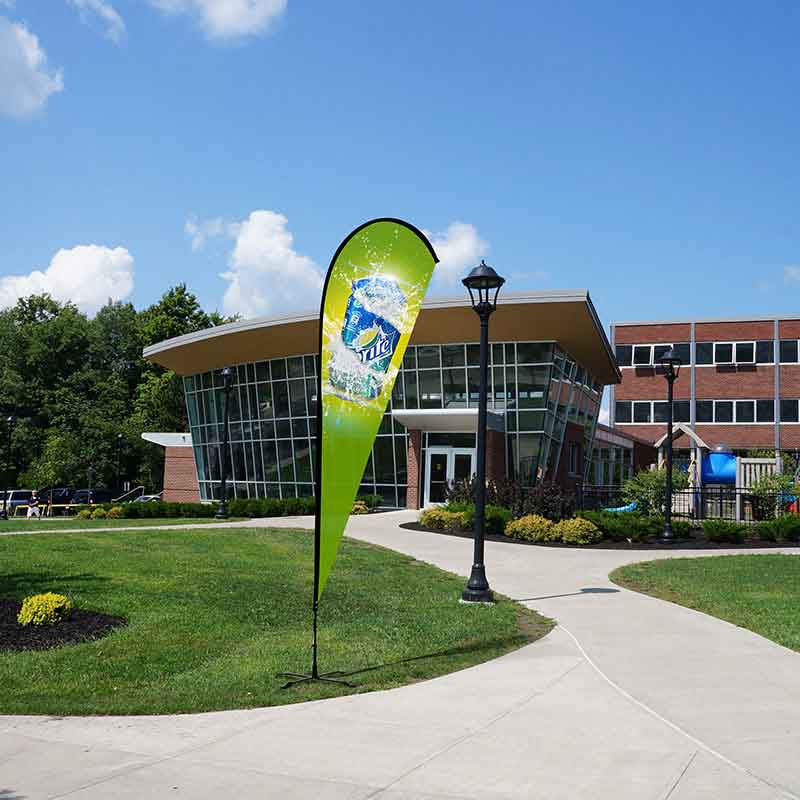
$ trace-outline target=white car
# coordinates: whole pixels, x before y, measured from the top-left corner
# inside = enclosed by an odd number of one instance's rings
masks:
[[[15,509],[19,506],[26,506],[32,495],[33,490],[22,489],[8,490],[6,504],[7,502],[7,512],[9,516],[13,516],[15,513]],[[2,508],[2,495],[0,492],[0,508]]]

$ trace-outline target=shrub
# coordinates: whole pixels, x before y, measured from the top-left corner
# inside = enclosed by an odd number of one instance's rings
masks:
[[[88,509],[82,509],[77,513],[77,518],[82,519],[91,519],[93,513]]]
[[[420,514],[419,522],[424,526],[436,530],[458,531],[464,527],[464,516],[462,512],[457,512],[449,511],[443,508],[436,507],[427,509]]]
[[[536,542],[544,542],[551,541],[551,535],[554,524],[552,521],[542,516],[531,514],[509,522],[506,526],[505,532],[507,536],[518,539]]]
[[[577,515],[592,522],[601,532],[605,537],[613,541],[644,542],[657,535],[663,530],[663,518],[656,516],[647,516],[634,512],[585,511]]]
[[[501,535],[504,533],[506,525],[511,521],[512,517],[511,511],[505,507],[493,505],[487,505],[485,508],[485,515],[484,520],[485,532],[490,534]],[[472,525],[474,526],[474,519]]]
[[[786,541],[797,541],[800,537],[800,516],[792,514],[786,514],[775,519],[760,522],[754,527],[754,531],[761,540],[773,542]]]
[[[374,510],[383,504],[383,496],[379,494],[371,494],[367,495],[359,495],[356,497],[356,501],[364,503],[369,510]]]
[[[107,516],[107,512],[102,508],[97,508],[91,512],[91,519],[105,519]]]
[[[690,538],[691,534],[692,526],[689,521],[680,519],[672,519],[671,524],[674,537],[684,539]]]
[[[726,520],[718,519],[708,519],[703,521],[703,530],[704,534],[709,541],[716,542],[740,543],[744,541],[745,535],[747,530],[746,526]]]
[[[555,521],[571,516],[574,511],[575,497],[556,484],[541,484],[534,487],[525,486],[517,481],[507,480],[487,481],[486,490],[486,505],[498,506],[510,510],[513,517],[520,517],[530,513],[544,516]],[[449,506],[453,504],[463,504],[474,505],[477,483],[475,478],[454,483],[447,488],[446,498]]]
[[[654,470],[642,470],[625,482],[623,486],[622,495],[626,503],[636,502],[637,506],[636,510],[642,514],[664,514],[666,487],[666,468]],[[673,468],[672,477],[674,492],[688,488],[688,474],[677,468]]]
[[[599,529],[590,520],[578,517],[579,518],[568,519],[562,520],[553,527],[552,535],[555,541],[562,540],[565,544],[576,545],[587,545],[595,543],[601,540],[603,535]]]
[[[754,482],[750,489],[750,497],[754,518],[758,520],[770,520],[775,518],[783,500],[788,496],[797,494],[797,487],[791,475],[779,473],[772,473],[763,475]]]
[[[555,522],[569,518],[573,515],[575,508],[575,498],[573,494],[567,492],[557,484],[541,484],[529,489],[523,497],[519,515],[536,514],[545,517]]]
[[[123,513],[123,509],[119,506],[115,506],[108,510],[107,515],[107,519],[118,519],[122,517]]]
[[[352,509],[351,514],[356,515],[368,514],[369,510],[366,504],[362,501],[356,500],[353,505]]]
[[[23,626],[30,625],[56,624],[65,619],[72,607],[72,603],[66,596],[50,592],[32,595],[24,599],[22,606],[17,618],[18,623]]]

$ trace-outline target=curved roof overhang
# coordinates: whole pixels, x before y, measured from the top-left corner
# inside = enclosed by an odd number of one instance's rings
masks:
[[[587,291],[583,289],[524,293],[505,293],[491,319],[489,331],[491,341],[556,341],[577,361],[589,370],[603,384],[619,383],[621,378],[612,350]],[[259,318],[231,323],[167,340],[145,348],[144,357],[183,376],[221,368],[227,365],[317,352],[319,336],[319,319],[316,313],[279,317]],[[478,341],[479,329],[475,313],[464,297],[441,299],[430,299],[424,302],[411,339],[410,344],[442,344]]]

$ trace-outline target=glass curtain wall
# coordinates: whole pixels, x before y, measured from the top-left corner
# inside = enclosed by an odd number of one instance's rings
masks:
[[[231,494],[237,497],[291,497],[312,495],[317,409],[316,386],[317,356],[307,355],[238,365],[230,406]],[[567,421],[583,425],[585,433],[584,459],[588,468],[602,387],[553,342],[492,343],[489,377],[489,409],[505,414],[509,475],[529,484],[555,475]],[[391,415],[392,409],[477,408],[479,389],[479,346],[471,344],[417,346],[408,348],[362,480],[360,493],[381,494],[385,505],[403,507],[407,498],[407,432]],[[218,496],[224,399],[218,370],[183,379],[202,499],[211,500]]]

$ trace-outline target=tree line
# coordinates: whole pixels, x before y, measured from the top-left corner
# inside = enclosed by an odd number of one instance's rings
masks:
[[[188,431],[181,377],[141,358],[143,348],[160,341],[230,321],[216,313],[203,310],[195,296],[182,284],[169,289],[155,304],[138,311],[131,303],[109,302],[91,319],[70,302],[59,302],[45,294],[20,299],[15,306],[0,311],[0,407],[2,414],[0,450],[4,471],[3,482],[11,487],[38,488],[63,485],[87,487],[93,469],[92,486],[116,488],[118,457],[120,479],[156,492],[163,487],[163,449],[140,439],[144,431]],[[7,454],[5,421],[10,415],[18,419],[12,430],[11,449]]]

